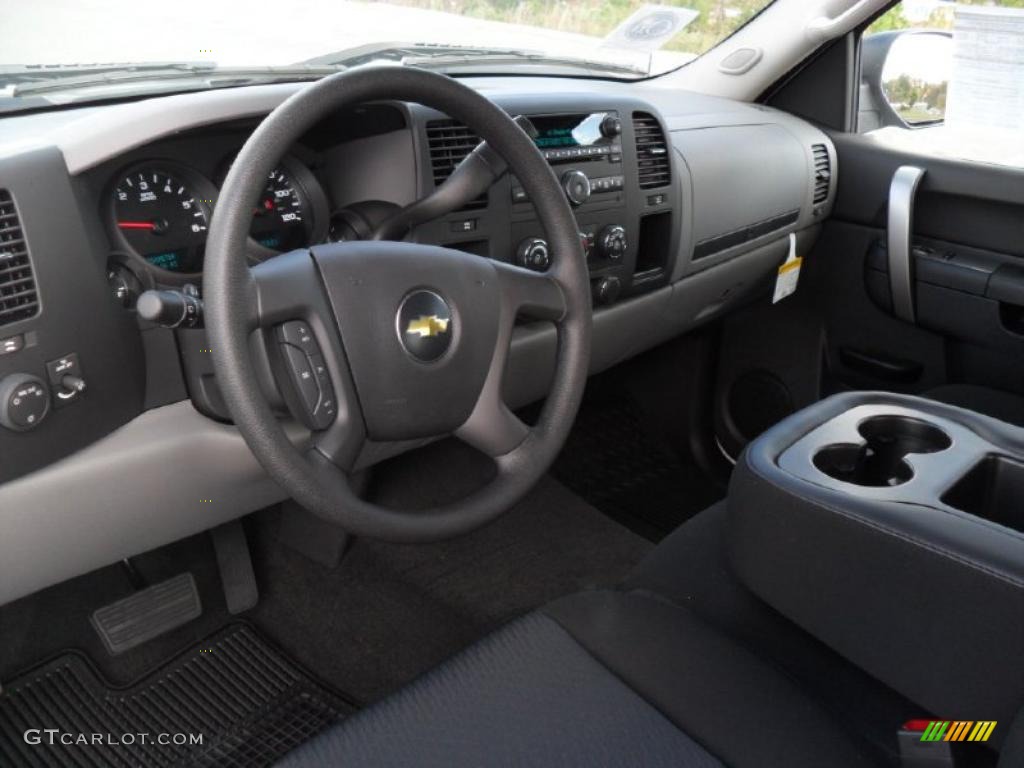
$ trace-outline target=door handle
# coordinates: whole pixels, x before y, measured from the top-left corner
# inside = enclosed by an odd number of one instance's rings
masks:
[[[923,370],[923,366],[920,362],[890,357],[882,353],[846,347],[841,347],[839,351],[839,358],[843,365],[854,371],[879,380],[896,383],[911,383],[918,380]]]
[[[900,166],[892,177],[888,199],[887,244],[889,264],[889,278],[892,297],[893,310],[897,317],[911,323],[915,322],[913,272],[911,254],[912,249],[914,200],[918,186],[925,171],[915,166]]]

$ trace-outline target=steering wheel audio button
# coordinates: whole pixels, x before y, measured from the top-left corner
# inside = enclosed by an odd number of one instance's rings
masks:
[[[281,344],[290,377],[306,413],[312,415],[315,411],[320,399],[319,387],[310,360],[302,350],[290,344]]]
[[[323,428],[329,425],[336,412],[336,407],[331,380],[323,359],[320,355],[314,355],[310,360],[318,387],[320,396],[319,402],[313,413],[314,420],[318,428]]]
[[[299,417],[310,427],[318,430],[327,428],[336,416],[337,408],[330,376],[318,345],[307,324],[300,321],[292,321],[277,327],[277,335],[290,382],[298,400],[294,405],[300,409]]]
[[[308,355],[320,354],[320,349],[307,323],[300,321],[289,321],[278,327],[278,337],[280,341],[298,348]]]

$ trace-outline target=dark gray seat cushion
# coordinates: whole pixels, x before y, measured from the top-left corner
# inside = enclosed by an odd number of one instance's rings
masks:
[[[675,766],[679,768],[720,768],[722,764],[585,652],[557,622],[536,612],[518,620],[445,663],[395,695],[344,722],[288,755],[279,766],[470,766]]]
[[[332,728],[286,757],[281,766],[503,766],[508,765],[611,766],[627,765],[696,767],[730,765],[737,767],[866,766],[872,764],[841,728],[787,677],[694,616],[690,611],[642,591],[599,591],[570,596],[513,623],[460,654],[391,697]]]

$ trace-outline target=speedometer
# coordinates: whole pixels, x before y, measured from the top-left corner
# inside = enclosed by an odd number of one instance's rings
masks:
[[[275,168],[270,174],[266,185],[255,209],[250,235],[260,246],[276,251],[288,251],[308,245],[310,238],[310,222],[306,219],[311,216],[310,205],[302,188],[293,181],[288,171],[282,168]]]
[[[329,219],[327,198],[321,185],[306,165],[295,157],[288,155],[270,173],[254,209],[250,235],[250,256],[257,261],[267,259],[277,254],[323,242],[326,238]]]
[[[112,191],[113,227],[125,248],[155,268],[173,273],[199,273],[201,268],[214,192],[212,186],[187,169],[147,164],[129,170],[120,176]]]

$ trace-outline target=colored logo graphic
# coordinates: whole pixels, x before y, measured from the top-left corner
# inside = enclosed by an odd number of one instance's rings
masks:
[[[921,732],[920,742],[987,742],[997,725],[997,721],[966,721],[916,720],[908,722],[904,727],[906,731]]]
[[[429,316],[420,316],[409,323],[406,333],[411,334],[417,334],[422,338],[433,337],[446,332],[450,320],[437,317],[435,314]]]
[[[409,354],[418,361],[428,363],[440,359],[453,343],[455,329],[452,309],[438,293],[430,290],[417,290],[406,296],[398,310],[397,325],[399,340]]]

